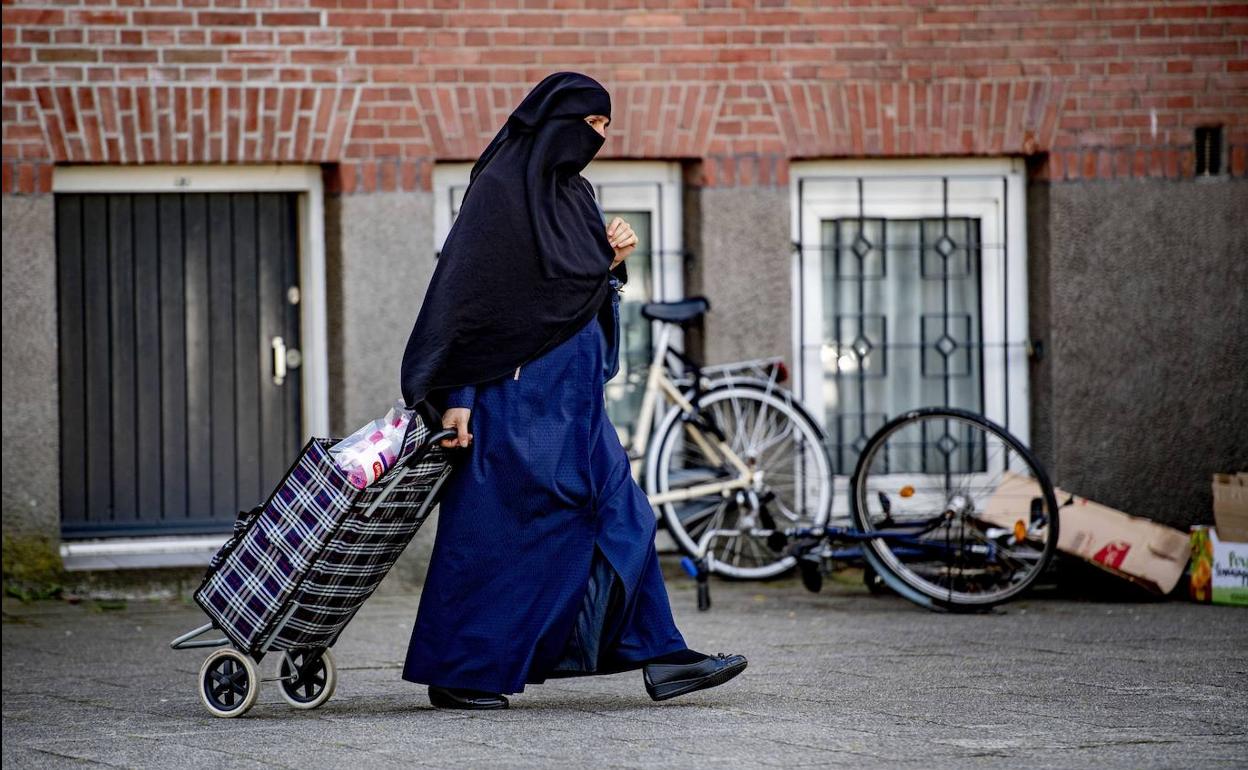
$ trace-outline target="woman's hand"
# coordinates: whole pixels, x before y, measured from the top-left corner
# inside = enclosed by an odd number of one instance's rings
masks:
[[[447,410],[443,415],[442,424],[444,428],[455,428],[458,434],[456,438],[441,439],[440,445],[447,448],[456,447],[467,447],[471,443],[472,434],[468,433],[467,428],[471,412],[469,408],[455,407]]]
[[[638,239],[631,227],[626,221],[617,216],[607,225],[606,233],[615,253],[615,258],[610,267],[614,268],[628,256],[636,247]]]

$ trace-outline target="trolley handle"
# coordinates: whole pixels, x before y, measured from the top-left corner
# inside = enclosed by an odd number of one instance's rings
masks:
[[[444,428],[430,436],[424,443],[405,458],[399,465],[406,466],[410,466],[412,463],[420,461],[426,455],[435,448],[445,448],[439,446],[439,442],[446,439],[457,437],[458,433],[455,428]]]
[[[453,428],[442,428],[428,437],[424,442],[396,464],[400,467],[406,467],[424,457],[444,439],[457,437],[457,431]],[[407,429],[409,433],[416,429],[416,420],[422,420],[426,426],[430,426],[430,420],[425,418],[418,410],[410,410],[412,423]],[[403,445],[406,446],[407,440],[407,434],[405,434]],[[431,410],[430,415],[435,415]]]
[[[427,399],[423,399],[414,407],[409,407],[410,421],[407,429],[409,433],[416,429],[417,421],[421,422],[433,432],[422,445],[418,447],[397,464],[400,466],[409,466],[414,462],[418,462],[444,439],[453,438],[458,435],[455,429],[441,426],[442,414]],[[407,435],[405,435],[403,443],[406,447]]]
[[[421,459],[437,446],[438,441],[457,436],[457,430],[453,428],[441,430],[431,436],[419,447],[389,471],[394,476],[372,501],[362,515],[363,519],[371,517],[382,502],[386,500],[411,469],[411,465]]]

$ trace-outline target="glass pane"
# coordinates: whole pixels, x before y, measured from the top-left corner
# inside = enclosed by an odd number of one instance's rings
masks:
[[[823,250],[823,345],[825,422],[833,448],[835,473],[851,473],[862,449],[874,431],[901,411],[922,406],[955,406],[983,413],[980,260],[980,220],[971,218],[938,218],[916,219],[826,219],[822,224]]]
[[[639,315],[641,306],[654,298],[652,293],[655,258],[652,231],[652,212],[606,209],[607,221],[618,215],[630,224],[638,239],[637,249],[626,258],[628,277],[621,299],[621,316],[620,371],[607,383],[606,390],[608,413],[619,434],[622,443],[628,447],[641,407],[648,367],[653,353],[652,346],[651,324]]]

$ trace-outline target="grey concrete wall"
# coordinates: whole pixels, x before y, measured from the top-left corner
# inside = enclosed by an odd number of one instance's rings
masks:
[[[1054,464],[1051,365],[1052,359],[1048,347],[1051,343],[1050,223],[1049,194],[1051,187],[1047,182],[1028,185],[1027,210],[1027,247],[1028,265],[1027,278],[1029,323],[1028,334],[1030,339],[1038,343],[1037,348],[1030,361],[1029,382],[1031,394],[1031,434],[1029,444],[1042,463],[1052,472]]]
[[[403,192],[334,196],[326,197],[327,278],[329,299],[331,430],[337,434],[348,433],[369,420],[383,415],[391,402],[399,397],[399,372],[402,353],[434,267],[432,193]]]
[[[1045,343],[1045,359],[1036,367],[1037,446],[1041,448],[1057,482],[1071,491],[1136,514],[1182,527],[1212,520],[1210,474],[1248,467],[1248,180],[1132,180],[1032,185],[1030,221],[1033,268],[1033,328]]]
[[[331,433],[341,436],[382,415],[400,394],[399,376],[402,353],[434,269],[433,224],[433,195],[427,191],[326,196],[326,236],[329,336]],[[386,580],[392,591],[423,580],[437,522],[435,513],[412,542]]]
[[[5,536],[26,535],[59,538],[59,474],[58,353],[54,201],[52,195],[30,196],[5,195],[3,199],[2,233],[3,243],[2,333],[3,441],[3,528]]]
[[[790,281],[791,245],[788,186],[739,188],[690,188],[686,195],[686,244],[695,257],[687,283],[690,294],[705,294],[711,301],[711,310],[704,322],[704,336],[697,340],[706,363],[720,363],[747,358],[782,356],[792,365],[791,303],[793,290]]]

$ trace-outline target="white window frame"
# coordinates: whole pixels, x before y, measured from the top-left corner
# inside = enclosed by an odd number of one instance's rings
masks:
[[[792,332],[796,382],[801,384],[804,404],[816,415],[823,415],[822,379],[824,375],[822,332],[823,318],[821,260],[815,258],[814,245],[821,243],[821,220],[859,216],[856,179],[863,178],[886,184],[891,176],[897,180],[888,194],[865,195],[863,217],[901,218],[942,217],[939,193],[932,199],[931,184],[939,191],[941,177],[957,182],[957,194],[950,194],[948,216],[980,218],[983,242],[1005,244],[1006,293],[984,291],[981,308],[984,333],[983,392],[985,417],[1004,425],[1025,444],[1030,441],[1030,386],[1026,352],[1004,347],[1003,333],[1016,339],[1027,336],[1028,322],[1025,177],[1024,161],[1014,158],[933,159],[817,161],[793,162],[790,171],[791,230],[794,243],[805,245],[807,259],[795,250],[790,270],[793,283]],[[998,260],[984,260],[981,277],[983,286],[999,286],[1003,278]]]
[[[655,161],[599,161],[591,163],[583,173],[599,193],[601,205],[607,210],[648,210],[656,227],[652,232],[654,250],[650,273],[655,280],[650,293],[654,301],[671,301],[684,298],[683,273],[684,258],[672,256],[683,254],[683,224],[682,173],[679,163]],[[657,321],[652,331],[657,335]]]
[[[298,194],[302,415],[303,438],[329,435],[329,392],[323,184],[321,167],[310,165],[153,165],[139,166],[103,165],[54,167],[52,193],[188,193],[235,192],[293,192]],[[63,542],[60,551],[67,569],[110,569],[205,565],[228,534],[205,536],[161,536]]]

